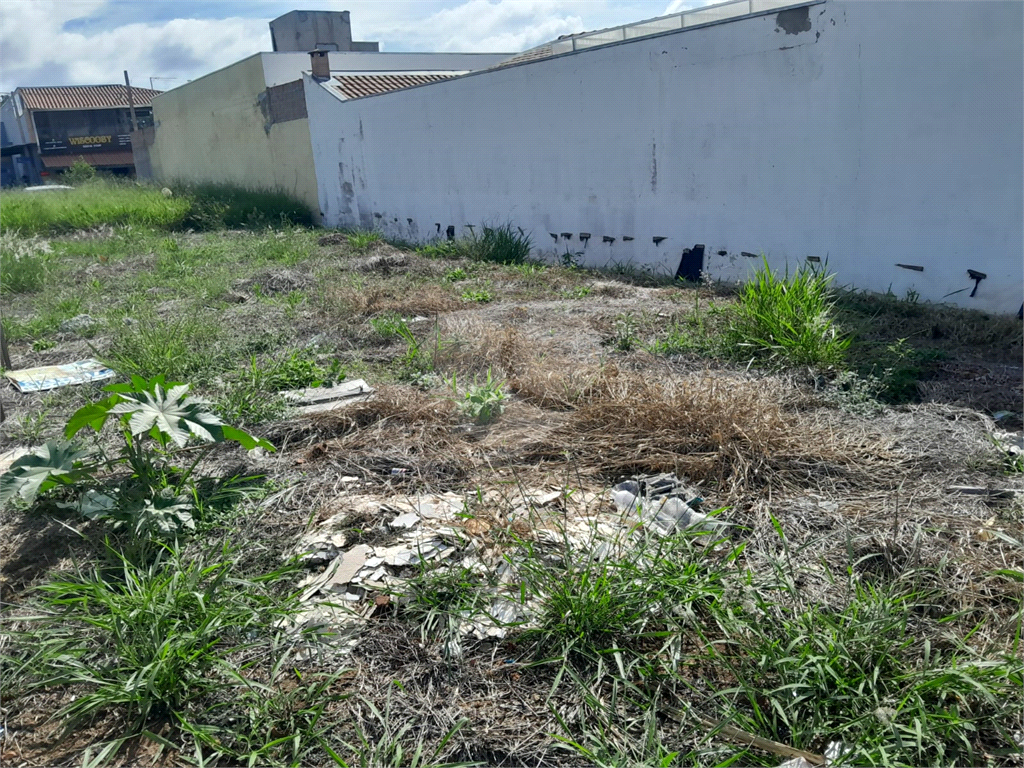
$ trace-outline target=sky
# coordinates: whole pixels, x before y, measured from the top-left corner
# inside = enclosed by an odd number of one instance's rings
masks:
[[[0,92],[28,86],[119,83],[126,68],[134,85],[165,90],[259,52],[272,50],[268,21],[291,10],[350,10],[354,40],[380,41],[382,51],[519,52],[562,35],[628,23],[707,4],[711,0],[346,0],[190,0],[2,0],[0,7]]]

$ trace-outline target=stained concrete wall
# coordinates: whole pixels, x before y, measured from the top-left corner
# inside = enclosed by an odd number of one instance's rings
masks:
[[[302,88],[290,88],[311,65],[308,53],[283,52],[258,54],[163,93],[153,99],[154,134],[146,147],[154,180],[162,183],[183,182],[233,183],[253,189],[282,190],[307,204],[319,222],[319,200]],[[489,66],[507,58],[508,54],[420,54],[344,52],[329,54],[332,69],[375,72],[396,70],[469,69]]]
[[[420,241],[469,224],[510,221],[531,232],[535,244],[548,252],[581,251],[589,265],[630,262],[674,273],[686,247],[705,245],[704,271],[717,279],[740,280],[759,264],[762,253],[779,269],[819,258],[845,285],[1004,312],[1016,312],[1022,299],[1022,188],[1024,5],[1014,2],[852,2],[828,1],[573,53],[371,98],[342,102],[307,77],[305,87],[321,208],[325,225],[376,227],[395,237]],[[987,275],[972,298],[969,268]]]
[[[153,103],[155,136],[148,149],[155,179],[160,182],[229,183],[253,189],[281,190],[304,202],[317,214],[319,207],[307,119],[275,123],[269,120],[264,109],[266,85],[262,55],[258,54],[155,97]]]

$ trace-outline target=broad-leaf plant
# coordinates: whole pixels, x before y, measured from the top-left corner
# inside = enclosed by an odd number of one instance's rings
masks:
[[[0,507],[17,496],[30,504],[38,495],[60,486],[70,486],[77,494],[77,500],[60,506],[76,508],[85,517],[110,519],[117,528],[129,526],[137,536],[169,539],[194,529],[195,486],[192,477],[200,461],[215,444],[232,441],[249,450],[259,447],[273,452],[272,444],[224,423],[207,408],[207,401],[188,395],[190,385],[165,381],[162,375],[149,380],[133,375],[131,382],[104,387],[110,397],[79,409],[68,421],[64,434],[66,441],[50,441],[33,452],[16,460],[0,478]],[[108,423],[116,426],[124,440],[116,454],[109,455],[97,439],[89,449],[74,440],[84,429],[99,434]],[[176,466],[176,459],[187,456],[192,460],[185,470]]]

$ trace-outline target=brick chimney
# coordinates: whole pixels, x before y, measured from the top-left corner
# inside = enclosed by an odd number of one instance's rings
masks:
[[[330,78],[329,52],[326,50],[312,50],[310,52],[312,75],[316,80],[326,80]]]

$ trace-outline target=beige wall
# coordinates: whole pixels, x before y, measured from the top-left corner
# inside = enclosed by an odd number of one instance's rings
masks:
[[[149,149],[154,178],[160,182],[200,182],[231,183],[253,189],[281,190],[306,203],[319,222],[319,207],[307,118],[277,123],[265,129],[266,121],[258,98],[266,88],[262,57],[258,54],[156,97],[153,102],[155,138]]]

